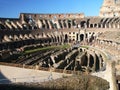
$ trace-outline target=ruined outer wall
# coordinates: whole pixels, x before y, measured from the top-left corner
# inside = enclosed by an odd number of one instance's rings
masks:
[[[64,14],[66,13],[62,14],[63,13],[59,14],[39,14],[25,13],[21,13],[20,15],[20,19],[23,20],[26,18],[24,17],[28,17],[29,18],[30,17],[36,20],[41,19],[39,18],[52,19],[59,19],[57,18],[61,19],[72,18],[83,18],[86,16],[82,13],[68,13]]]

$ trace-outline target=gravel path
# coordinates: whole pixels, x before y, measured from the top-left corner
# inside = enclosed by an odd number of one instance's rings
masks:
[[[20,82],[41,82],[48,81],[52,79],[55,79],[60,78],[64,75],[61,73],[57,73],[48,71],[44,71],[29,69],[14,67],[0,65],[0,83],[7,83],[11,82],[15,83]]]

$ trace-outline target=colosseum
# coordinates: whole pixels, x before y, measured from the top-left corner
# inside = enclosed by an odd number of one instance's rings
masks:
[[[99,77],[102,77],[108,81],[109,81],[110,86],[110,90],[117,90],[117,85],[119,84],[120,76],[120,40],[120,0],[104,0],[102,7],[101,5],[99,16],[85,16],[84,13],[68,13],[46,14],[24,13],[20,13],[20,14],[19,18],[0,18],[0,61],[1,67],[0,65],[0,70],[2,73],[2,67],[5,66],[11,66],[23,68],[30,68],[39,70],[56,72],[61,73],[66,73],[71,74],[81,72],[89,74],[92,74]]]

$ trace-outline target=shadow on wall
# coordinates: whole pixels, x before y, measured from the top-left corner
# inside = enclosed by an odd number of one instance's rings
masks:
[[[8,84],[12,82],[2,74],[1,69],[0,72],[0,84]]]

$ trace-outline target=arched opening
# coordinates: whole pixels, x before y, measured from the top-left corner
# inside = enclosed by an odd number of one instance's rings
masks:
[[[58,20],[58,22],[60,26],[60,28],[63,28],[61,21],[62,20]]]
[[[59,36],[57,36],[57,40],[59,43],[60,39],[59,41]]]
[[[109,24],[106,24],[106,28],[109,28]]]
[[[0,24],[0,29],[5,29],[5,26],[2,24]]]
[[[28,27],[29,30],[32,30],[33,28],[32,24],[31,26],[30,24]]]
[[[45,20],[46,25],[47,29],[49,29],[49,25],[47,20]]]
[[[91,42],[95,39],[94,34],[95,33],[93,33],[90,38],[89,41],[90,42]]]
[[[22,24],[24,30],[27,30],[28,28],[29,27],[25,24]]]
[[[93,28],[93,24],[90,24],[90,28]]]
[[[81,60],[81,66],[87,66],[88,58],[86,55],[82,57]]]
[[[35,29],[38,29],[38,27],[39,26],[35,25],[34,24],[33,29],[37,30]]]
[[[50,40],[51,44],[54,42],[54,38],[55,37],[51,36],[51,42]]]
[[[67,20],[63,20],[63,24],[66,29],[67,27],[66,22],[65,21]]]
[[[68,42],[68,35],[66,33],[65,36],[64,42]]]
[[[85,37],[86,38],[88,38],[88,34],[86,32]]]
[[[84,39],[84,34],[81,34],[80,37],[80,41],[83,41]]]
[[[11,35],[8,36],[10,40],[13,40],[13,36]]]
[[[105,24],[103,24],[103,28],[105,28]]]
[[[83,28],[86,26],[84,26],[86,22],[87,21],[82,21],[80,24],[82,29]]]
[[[68,28],[71,28],[71,20],[68,20]]]
[[[57,42],[57,38],[56,35],[54,40],[56,41],[54,42]]]
[[[13,36],[13,37],[15,41],[19,40],[18,36],[16,35]]]
[[[54,27],[54,29],[57,29],[57,24],[55,22]]]
[[[98,27],[97,26],[97,24],[94,24],[94,28]]]
[[[89,59],[90,57],[89,61],[90,60],[89,64],[90,68],[92,68],[94,64],[94,59],[92,55],[90,53],[90,55]]]
[[[78,42],[78,32],[76,35],[76,39]]]
[[[90,19],[87,19],[86,24],[89,29],[89,23]]]
[[[43,23],[43,20],[40,20],[42,24],[42,28],[45,29],[45,24]],[[51,22],[51,24],[53,23]],[[52,25],[52,26],[54,26]],[[53,27],[52,28],[53,28]]]
[[[96,54],[96,59],[95,68],[96,66],[95,71],[97,71],[101,68],[98,66],[100,66],[99,62],[99,58]]]
[[[98,24],[98,28],[101,28],[101,26],[102,25]]]

